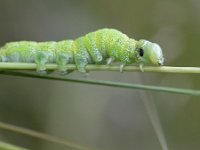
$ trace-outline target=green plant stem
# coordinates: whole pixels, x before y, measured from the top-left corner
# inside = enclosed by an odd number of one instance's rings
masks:
[[[0,128],[6,130],[12,131],[18,133],[26,135],[40,139],[50,142],[66,146],[73,149],[80,150],[91,150],[91,149],[84,146],[78,145],[74,143],[68,141],[64,139],[57,137],[46,134],[36,131],[20,127],[6,123],[0,122]],[[14,148],[13,150],[15,150]],[[19,150],[21,150],[20,148]]]
[[[47,75],[40,75],[31,73],[21,72],[16,72],[10,71],[12,72],[2,71],[4,72],[0,72],[2,74],[14,76],[26,77],[35,78],[45,79],[54,80],[71,82],[88,84],[97,85],[107,86],[123,88],[136,89],[149,90],[153,91],[166,92],[179,94],[183,94],[195,96],[200,96],[200,91],[198,90],[194,90],[178,88],[165,87],[159,86],[144,85],[138,84],[133,84],[118,82],[109,81],[97,80],[81,79],[77,79],[62,77],[58,77]]]
[[[200,73],[200,67],[180,67],[162,66],[159,67],[155,66],[144,66],[143,70],[145,71],[143,72],[155,72],[174,73],[185,73],[183,74],[192,73]],[[36,64],[34,63],[10,63],[6,62],[6,63],[1,62],[0,65],[0,70],[35,70],[36,68]],[[112,65],[87,65],[86,68],[87,71],[118,71],[120,70],[120,66]],[[139,71],[140,73],[140,70],[138,66],[125,66],[124,69],[124,71],[130,71],[128,72]],[[47,70],[55,70],[59,67],[55,64],[47,64],[46,66]],[[77,69],[75,65],[73,64],[68,64],[67,66],[68,70],[75,70]]]
[[[12,144],[7,143],[0,141],[0,150],[28,150],[28,149],[17,146],[16,146]]]

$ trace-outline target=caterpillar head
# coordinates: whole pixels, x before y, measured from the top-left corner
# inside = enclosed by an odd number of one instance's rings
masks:
[[[159,65],[163,65],[164,61],[164,59],[161,47],[158,44],[150,42],[151,41],[143,40],[139,40],[136,47],[137,53],[138,62],[142,64],[150,64]]]

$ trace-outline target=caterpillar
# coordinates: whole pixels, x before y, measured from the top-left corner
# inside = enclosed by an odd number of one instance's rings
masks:
[[[125,65],[132,64],[134,63],[139,65],[141,71],[143,70],[142,67],[146,64],[163,65],[164,61],[162,50],[159,45],[143,39],[138,41],[129,37],[116,29],[112,29],[104,28],[87,34],[74,40],[65,40],[56,42],[54,41],[43,42],[27,41],[23,41],[11,42],[7,43],[2,47],[0,49],[0,62],[21,62],[36,63],[36,67],[38,72],[46,72],[45,64],[50,63],[56,63],[58,66],[58,70],[63,74],[67,74],[67,64],[75,64],[79,72],[86,72],[85,68],[87,64],[110,64],[113,62],[120,62],[120,71],[122,72]]]

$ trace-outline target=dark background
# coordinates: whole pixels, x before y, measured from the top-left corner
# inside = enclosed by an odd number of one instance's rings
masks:
[[[74,83],[6,76],[0,74],[0,119],[1,121],[43,132],[65,138],[73,142],[101,150],[105,149],[110,150],[128,150],[132,149],[143,150],[167,149],[172,150],[198,150],[200,146],[200,102],[198,97],[155,92],[150,92],[107,87]],[[191,66],[198,67],[200,63],[199,59],[200,53],[199,45],[200,33],[199,29],[200,25],[200,1],[196,0],[185,1],[181,0],[150,0],[146,1],[134,0],[42,0],[29,1],[31,0],[0,0],[0,46],[10,41],[25,40],[45,41],[52,40],[74,39],[86,33],[105,27],[115,28],[136,39],[147,39],[160,44],[164,52],[166,60],[165,64],[172,66]],[[115,72],[91,72],[88,78],[95,79],[101,79],[133,83],[150,84],[161,86],[166,86],[196,89],[200,89],[200,79],[199,75],[191,75],[160,73],[139,73],[131,72],[122,74]],[[68,148],[62,146],[50,143],[23,135],[3,130],[0,129],[0,140],[4,141],[32,149],[43,150],[63,150]],[[72,72],[69,77],[83,78],[83,74],[77,72]],[[159,144],[163,142],[167,142],[167,146],[164,144]]]

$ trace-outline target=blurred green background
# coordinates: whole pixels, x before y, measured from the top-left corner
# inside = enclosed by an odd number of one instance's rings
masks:
[[[199,97],[193,97],[189,96],[155,92],[150,92],[107,87],[74,83],[6,76],[0,74],[0,121],[62,137],[79,144],[86,145],[97,149],[116,150],[159,150],[163,147],[170,150],[200,150],[200,104]],[[27,0],[0,0],[0,46],[9,41],[26,40],[45,41],[75,38],[97,29],[106,27],[115,28],[125,33],[129,36],[136,39],[147,39],[158,43],[162,46],[166,60],[165,64],[173,66],[193,66],[195,67],[200,65],[200,51],[199,47],[200,33],[200,1],[196,0],[185,1],[179,0],[150,0],[146,1],[134,0],[47,0],[40,1],[38,0],[33,1]],[[107,72],[91,72],[88,78],[95,79],[101,79],[133,83],[148,84],[196,89],[200,89],[200,79],[199,75],[184,75],[161,73],[139,73],[131,72],[127,73]],[[65,150],[69,148],[0,129],[0,140],[36,150]],[[77,72],[72,72],[69,77],[83,78],[83,74]],[[167,141],[167,147],[163,145],[161,147],[160,141]],[[158,139],[158,135],[162,135]]]

